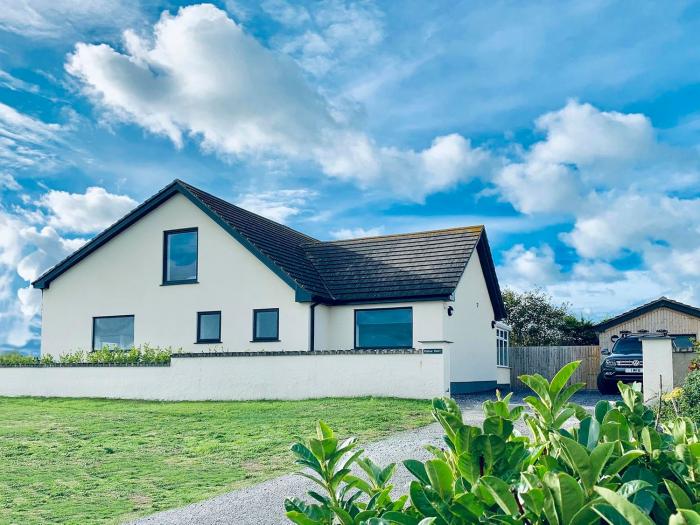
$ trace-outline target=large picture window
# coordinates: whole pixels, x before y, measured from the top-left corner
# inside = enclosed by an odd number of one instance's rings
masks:
[[[198,250],[198,232],[196,228],[188,228],[190,229],[174,230],[164,232],[163,284],[182,284],[197,282]]]
[[[121,316],[93,317],[93,334],[92,349],[99,350],[105,347],[112,349],[124,349],[131,348],[134,343],[134,315],[125,315]]]
[[[279,340],[279,309],[275,308],[268,309],[256,309],[253,313],[253,341],[275,341]]]
[[[198,312],[197,317],[197,343],[221,343],[221,311],[208,311],[206,312]]]
[[[355,348],[410,348],[413,344],[412,308],[390,308],[382,309],[355,310]]]

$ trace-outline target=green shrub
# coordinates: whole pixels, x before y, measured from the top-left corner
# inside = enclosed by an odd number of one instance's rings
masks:
[[[407,494],[394,498],[390,479],[396,466],[379,467],[363,457],[353,438],[341,442],[329,427],[319,421],[316,436],[291,448],[298,464],[308,470],[301,473],[323,489],[309,492],[314,504],[293,497],[284,501],[288,520],[300,525],[458,525],[475,523],[584,525],[600,523],[646,525],[655,523],[700,524],[700,442],[696,425],[688,418],[676,417],[657,427],[655,413],[643,404],[640,388],[619,383],[621,401],[599,401],[592,415],[568,400],[583,384],[565,385],[580,362],[566,365],[550,382],[538,375],[520,377],[536,394],[524,399],[532,412],[524,414],[524,407],[510,407],[510,395],[483,403],[485,418],[480,428],[463,423],[460,407],[450,398],[433,399],[433,416],[443,427],[446,448],[427,447],[434,457],[428,461],[406,460],[404,465],[414,477]],[[514,424],[523,419],[532,436],[519,435]],[[357,464],[365,474],[362,478],[351,473],[352,464]]]
[[[63,364],[76,364],[80,363],[103,364],[169,364],[173,352],[171,348],[152,347],[147,344],[140,346],[136,346],[129,349],[118,349],[111,347],[105,346],[101,349],[95,350],[87,353],[81,350],[69,353],[63,354],[59,357],[59,362]]]
[[[8,353],[4,353],[0,354],[0,365],[34,365],[38,363],[38,359],[35,357],[25,355],[15,352]]]

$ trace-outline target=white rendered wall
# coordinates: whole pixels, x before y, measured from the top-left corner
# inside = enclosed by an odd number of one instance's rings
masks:
[[[498,385],[510,385],[510,367],[504,367],[498,366],[496,369],[496,380]]]
[[[660,392],[662,394],[671,391],[674,386],[672,338],[642,338],[643,368],[643,393],[645,402],[651,402],[658,401]]]
[[[488,381],[492,382],[497,381],[497,368],[496,331],[490,326],[494,318],[494,313],[481,267],[479,256],[475,249],[456,289],[454,302],[446,304],[454,307],[453,316],[449,317],[445,311],[445,338],[453,342],[450,346],[451,381],[455,383],[474,383]],[[509,380],[503,382],[508,384]]]
[[[445,344],[422,343],[422,341],[444,341],[443,327],[444,301],[418,301],[416,302],[403,302],[379,304],[353,305],[343,305],[328,307],[322,306],[316,307],[316,330],[315,345],[316,349],[354,349],[354,309],[361,309],[413,307],[413,348],[446,348]]]
[[[135,315],[135,344],[149,343],[153,345],[170,346],[192,352],[210,350],[212,345],[195,344],[197,311],[222,310],[222,344],[217,348],[230,351],[263,350],[308,350],[309,305],[295,302],[293,289],[283,281],[203,212],[179,193],[173,197],[52,282],[43,293],[42,316],[42,353],[57,356],[68,351],[91,348],[92,316]],[[199,227],[198,284],[162,286],[163,231],[189,227]],[[280,308],[280,342],[252,343],[252,312],[253,308]]]
[[[447,394],[449,386],[446,381],[446,354],[376,354],[351,355],[313,355],[174,358],[170,367],[82,367],[0,368],[0,396],[85,397],[166,400],[239,400],[374,396],[426,399]]]

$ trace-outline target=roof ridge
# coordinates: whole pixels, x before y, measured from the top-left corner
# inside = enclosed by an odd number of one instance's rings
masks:
[[[483,224],[476,225],[464,226],[440,229],[411,232],[398,233],[374,236],[357,237],[345,239],[338,239],[326,241],[319,241],[320,243],[327,244],[368,240],[375,240],[388,239],[400,237],[407,237],[441,233],[445,233],[472,230],[478,230],[483,231],[484,227]]]
[[[195,190],[205,195],[234,207],[238,210],[253,216],[263,221],[288,230],[307,239],[311,242],[323,242],[319,240],[291,227],[268,218],[264,216],[241,207],[235,204],[210,193],[180,179],[176,179],[172,182],[178,183],[188,189]]]

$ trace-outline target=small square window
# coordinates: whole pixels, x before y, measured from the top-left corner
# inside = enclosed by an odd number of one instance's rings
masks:
[[[253,341],[275,341],[279,340],[279,309],[275,308],[273,309],[256,309],[253,313]]]
[[[221,343],[221,311],[210,311],[208,312],[198,312],[197,317],[197,343]]]
[[[131,348],[134,344],[134,315],[126,315],[122,316],[93,317],[93,337],[92,348],[95,350],[100,350],[104,348],[117,349],[124,349]]]

